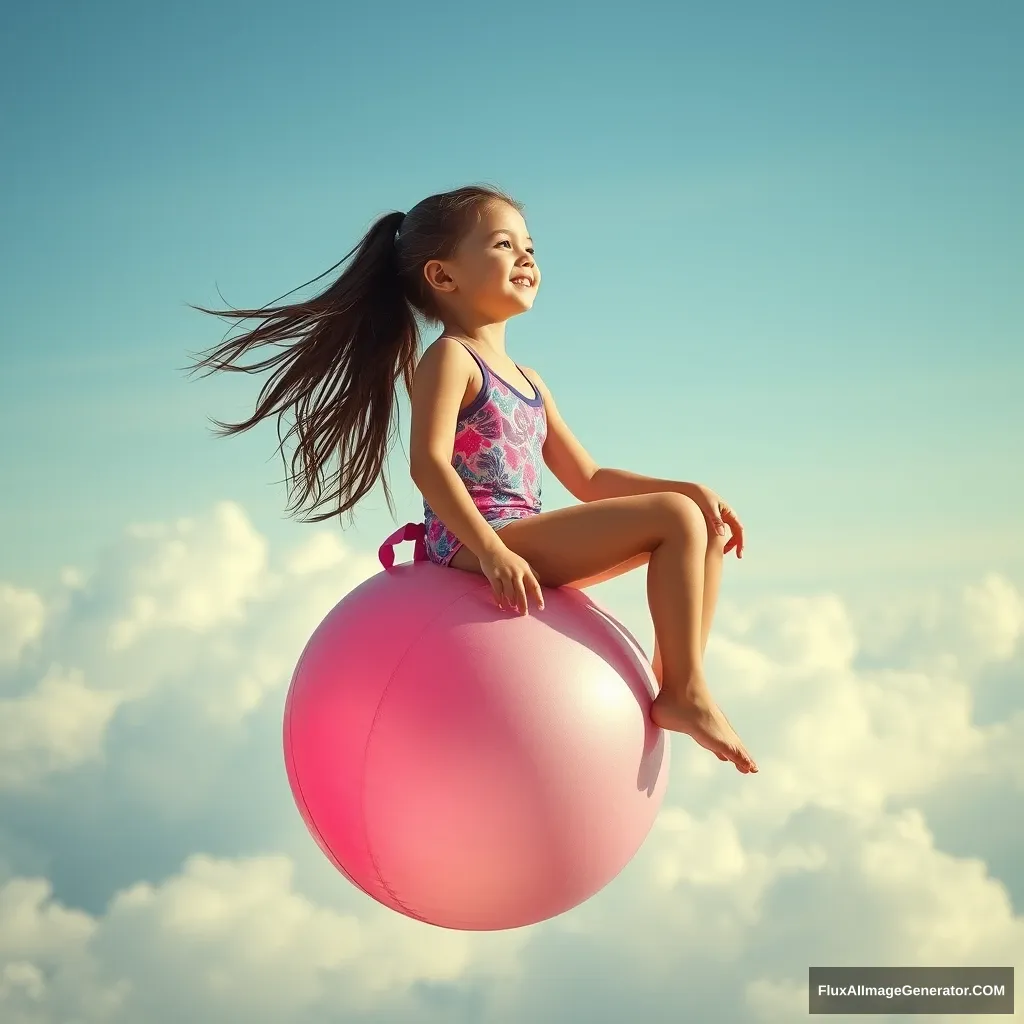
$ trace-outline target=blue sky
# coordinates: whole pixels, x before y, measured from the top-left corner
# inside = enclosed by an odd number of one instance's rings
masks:
[[[835,958],[890,956],[893,962],[1021,953],[1020,833],[977,824],[978,807],[1021,807],[1021,633],[1024,268],[1022,8],[1013,2],[699,5],[241,4],[22,5],[8,13],[0,54],[6,156],[0,164],[2,330],[0,564],[0,698],[20,730],[0,750],[0,880],[49,879],[57,906],[36,938],[0,951],[0,1007],[31,989],[34,963],[49,987],[14,1020],[46,1024],[89,992],[95,1020],[140,1012],[103,959],[135,927],[144,951],[123,970],[136,989],[168,952],[193,965],[160,900],[260,884],[290,913],[350,914],[409,953],[391,980],[413,1003],[367,993],[348,1019],[430,1021],[441,1011],[422,992],[487,976],[481,1022],[583,1005],[567,978],[589,978],[622,953],[615,936],[661,934],[698,951],[648,883],[677,850],[721,849],[721,858],[671,890],[685,904],[755,931],[720,977],[748,982],[781,940],[747,897],[784,870],[786,842],[816,827],[835,892],[862,883],[872,908],[885,886],[845,849],[890,849],[917,873],[991,901],[991,929],[968,940],[924,890],[908,915],[961,937],[946,948],[918,946],[882,910],[860,909],[862,927]],[[601,463],[710,484],[737,508],[748,526],[748,557],[728,569],[717,661],[755,756],[792,780],[823,771],[805,758],[803,722],[822,701],[816,736],[851,718],[864,724],[820,751],[839,766],[817,787],[778,787],[778,823],[768,829],[730,779],[691,785],[682,756],[664,831],[625,881],[559,930],[516,940],[524,974],[498,982],[487,971],[512,948],[453,938],[443,965],[420,948],[431,941],[338,892],[340,881],[322,872],[286,800],[273,824],[238,780],[234,818],[208,787],[229,766],[280,791],[275,728],[295,648],[393,527],[382,500],[370,500],[350,532],[287,521],[272,426],[235,441],[212,439],[205,418],[243,415],[258,390],[255,379],[190,381],[179,369],[226,330],[186,304],[262,305],[320,274],[348,251],[377,214],[479,179],[499,184],[523,201],[545,279],[534,311],[509,328],[510,352],[542,373],[574,430]],[[824,925],[806,907],[776,923],[797,945],[729,1019],[792,1020],[793,988]],[[651,1020],[669,1019],[677,996],[653,951],[649,978],[602,992],[607,1007],[649,1001]],[[278,642],[221,694],[223,652],[269,632]],[[180,984],[173,994],[200,1022],[256,1011]],[[603,590],[612,608],[648,638],[640,576]],[[111,854],[87,817],[115,830],[144,821],[145,852]],[[110,653],[103,636],[153,605],[135,654]],[[401,450],[391,461],[401,523],[421,515]],[[290,580],[286,605],[251,605],[270,580]],[[191,796],[168,782],[197,743],[213,750],[183,773]],[[302,1022],[318,1003],[308,993],[273,1019]],[[306,592],[293,551],[324,558]],[[811,698],[801,687],[808,666],[833,682]],[[885,777],[855,784],[865,757],[886,766]],[[116,901],[142,879],[154,887],[147,902]],[[749,680],[789,679],[776,699]],[[245,990],[244,957],[223,968]],[[548,506],[570,500],[549,477]]]
[[[4,62],[5,91],[15,96],[3,171],[6,317],[2,428],[13,439],[2,468],[16,501],[3,503],[3,534],[20,538],[5,557],[16,578],[43,585],[55,563],[83,560],[122,519],[182,514],[223,496],[241,500],[276,539],[303,528],[280,520],[284,505],[271,428],[237,443],[209,441],[204,417],[241,413],[255,395],[255,381],[194,382],[176,372],[190,352],[219,340],[225,327],[185,304],[262,304],[332,267],[379,211],[409,207],[428,192],[479,179],[497,181],[525,202],[547,280],[534,314],[513,325],[511,351],[544,374],[579,435],[602,462],[705,482],[726,494],[750,525],[749,579],[784,567],[779,557],[798,521],[822,566],[848,572],[835,538],[862,557],[881,531],[922,535],[917,553],[890,553],[916,571],[955,562],[984,504],[987,525],[1019,566],[1024,551],[1009,531],[1024,494],[1011,466],[1021,430],[1022,216],[1016,185],[1024,175],[1015,54],[1022,18],[1013,5],[869,5],[779,5],[716,13],[691,5],[633,14],[516,5],[516,14],[455,6],[437,18],[424,6],[352,11],[343,6],[187,5],[140,15],[128,4],[16,13]],[[358,537],[371,544],[389,525],[380,501],[362,512]],[[399,452],[393,468],[406,519],[419,511]],[[550,502],[567,500],[552,483]]]

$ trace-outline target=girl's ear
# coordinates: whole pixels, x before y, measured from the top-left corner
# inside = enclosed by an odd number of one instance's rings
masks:
[[[446,293],[454,292],[456,285],[444,263],[439,260],[430,260],[424,266],[423,273],[428,285],[434,290]]]

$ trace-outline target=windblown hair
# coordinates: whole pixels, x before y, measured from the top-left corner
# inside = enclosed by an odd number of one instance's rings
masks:
[[[260,320],[259,325],[241,336],[228,339],[198,359],[191,370],[207,376],[219,370],[254,374],[274,369],[262,388],[251,417],[237,424],[213,421],[220,436],[238,435],[276,414],[280,450],[288,475],[289,513],[308,512],[301,521],[315,522],[350,513],[381,479],[389,510],[394,512],[385,463],[398,426],[397,386],[400,379],[410,394],[420,346],[417,312],[429,323],[442,319],[423,270],[429,260],[450,258],[484,207],[497,201],[522,209],[513,199],[490,187],[470,186],[425,198],[406,214],[391,212],[377,219],[354,249],[308,285],[348,264],[335,281],[315,297],[288,305],[273,304],[260,309],[214,310],[192,305],[200,312],[237,321]],[[277,352],[247,365],[240,362],[246,355],[266,346],[278,347]],[[289,466],[284,447],[292,437],[296,443]],[[281,433],[290,413],[291,425]]]

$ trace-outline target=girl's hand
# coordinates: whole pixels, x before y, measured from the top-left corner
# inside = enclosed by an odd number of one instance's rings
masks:
[[[544,598],[540,584],[528,562],[505,546],[501,545],[480,558],[481,569],[490,583],[497,604],[500,609],[517,609],[520,615],[528,615],[528,595],[534,597],[540,610],[544,609]]]
[[[710,531],[724,536],[727,526],[731,534],[722,551],[727,554],[735,548],[738,559],[743,557],[744,539],[744,529],[736,513],[714,491],[698,484],[691,495],[704,514]]]

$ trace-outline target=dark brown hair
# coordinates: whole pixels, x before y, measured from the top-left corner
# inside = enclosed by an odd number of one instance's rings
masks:
[[[290,496],[289,512],[310,508],[303,521],[318,522],[350,511],[382,479],[389,510],[394,511],[384,465],[398,426],[397,385],[400,378],[410,393],[420,342],[417,312],[429,323],[442,318],[423,271],[428,260],[450,258],[484,206],[497,201],[522,209],[512,198],[488,186],[470,186],[425,198],[407,213],[393,212],[378,218],[355,248],[314,282],[349,262],[339,277],[317,296],[288,305],[270,305],[260,309],[214,310],[192,305],[197,311],[238,321],[261,320],[252,331],[227,340],[198,359],[191,371],[257,373],[274,368],[247,420],[229,424],[213,420],[220,436],[240,434],[276,414],[281,457],[289,437],[296,441],[287,482]],[[247,354],[267,345],[281,350],[246,366],[239,361]],[[282,435],[283,420],[290,412],[293,423]],[[327,464],[336,455],[337,467],[328,475]]]

